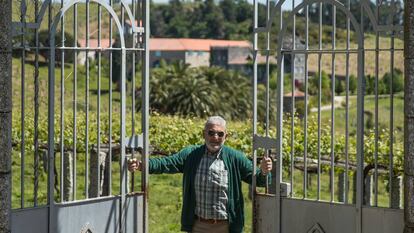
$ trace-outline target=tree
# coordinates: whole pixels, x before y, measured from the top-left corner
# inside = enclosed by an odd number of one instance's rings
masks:
[[[320,78],[318,74],[316,74],[309,79],[309,88],[308,90],[310,95],[318,95],[319,89],[319,85],[321,85],[321,101],[324,103],[330,100],[331,96],[332,96],[331,92],[330,79],[327,74],[323,71],[321,72],[321,76]],[[318,83],[321,82],[321,84]]]
[[[337,78],[335,84],[335,91],[337,95],[340,95],[345,90],[343,85],[343,81],[341,81],[341,80]]]
[[[357,79],[354,75],[350,75],[349,78],[349,89],[350,93],[354,94],[356,93],[357,85]]]
[[[222,0],[219,4],[220,9],[221,9],[226,21],[229,22],[234,23],[236,22],[237,14],[237,6],[233,0]]]
[[[226,118],[231,119],[242,119],[251,115],[251,92],[249,82],[247,78],[234,71],[229,71],[216,67],[204,67],[192,68],[182,62],[178,62],[171,65],[164,65],[158,68],[152,70],[151,79],[150,104],[154,111],[167,114],[177,114],[185,116],[193,116],[204,117],[210,115],[221,115]],[[138,104],[137,108],[141,108]]]
[[[363,78],[365,78],[365,93],[366,95],[370,95],[375,94],[375,77],[371,75],[367,75]]]
[[[391,91],[391,78],[392,80],[392,92],[395,93],[403,91],[404,87],[404,80],[403,76],[402,71],[398,69],[394,69],[394,71],[392,74],[389,72],[385,73],[382,79],[382,81],[387,91],[387,93],[390,93]]]

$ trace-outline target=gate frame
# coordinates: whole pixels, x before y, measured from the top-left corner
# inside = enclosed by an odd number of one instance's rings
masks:
[[[276,102],[277,110],[277,135],[275,139],[269,138],[268,132],[269,118],[269,94],[268,83],[266,90],[266,136],[263,138],[257,136],[257,73],[258,33],[263,32],[267,33],[266,37],[267,41],[267,61],[269,57],[269,35],[273,20],[276,16],[275,12],[282,12],[281,7],[287,0],[280,0],[271,7],[267,0],[267,21],[265,27],[258,27],[258,1],[254,0],[254,15],[253,26],[254,30],[253,41],[253,50],[254,54],[253,59],[253,108],[254,113],[253,120],[253,158],[255,165],[257,160],[256,148],[268,149],[275,148],[277,158],[276,162],[275,192],[275,224],[277,228],[277,233],[281,232],[281,201],[282,165],[281,161],[282,155],[283,106],[283,73],[284,62],[282,49],[283,45],[282,42],[287,29],[286,24],[282,24],[284,15],[280,14],[280,21],[278,38],[277,59],[278,68],[277,77],[277,98]],[[364,79],[364,59],[365,55],[364,44],[364,36],[361,24],[356,19],[352,13],[340,2],[335,0],[303,0],[301,4],[296,5],[289,14],[288,18],[296,14],[300,10],[306,10],[308,6],[317,3],[327,3],[341,10],[346,15],[354,29],[357,38],[358,48],[357,57],[358,61],[357,66],[358,81],[357,88],[357,157],[356,200],[355,206],[356,214],[356,233],[362,233],[363,186],[364,142]],[[366,13],[375,31],[383,31],[389,28],[396,28],[399,26],[389,25],[379,25],[369,7],[369,0],[361,0],[360,2],[362,15]],[[256,185],[253,178],[252,192],[253,194],[253,209],[257,208],[256,197]],[[257,220],[253,213],[253,232],[256,232],[256,226]],[[306,50],[303,54],[307,57],[307,46],[308,39],[306,39]],[[267,81],[270,77],[267,62]],[[409,12],[414,12],[414,4],[412,4]],[[305,80],[307,80],[308,75],[305,67]],[[405,13],[409,5],[405,2]],[[408,30],[406,26],[404,34],[408,34]],[[414,227],[414,217],[411,225]],[[408,182],[406,182],[405,189],[407,189]],[[270,143],[275,143],[275,146],[271,146]],[[404,138],[408,140],[407,133]],[[406,201],[407,203],[407,192],[406,190]],[[412,182],[410,187],[413,188]],[[407,164],[407,159],[404,163]]]
[[[67,11],[82,0],[72,0],[61,8],[57,15],[54,17],[49,34],[50,46],[50,53],[48,85],[48,165],[48,201],[49,205],[48,209],[49,213],[49,232],[53,232],[56,227],[57,219],[57,212],[55,211],[54,190],[54,176],[49,173],[53,171],[55,162],[54,153],[54,137],[55,133],[54,126],[55,106],[54,102],[55,98],[55,58],[55,42],[56,30],[60,21]],[[123,171],[120,179],[121,185],[120,216],[121,224],[119,224],[119,231],[123,233],[123,227],[126,226],[125,196],[127,192],[127,176],[125,150],[125,134],[126,97],[126,93],[125,70],[126,66],[125,62],[126,58],[124,33],[120,22],[114,10],[106,2],[102,2],[99,0],[87,0],[86,4],[93,2],[104,7],[114,20],[119,33],[121,44],[121,120],[120,142],[121,148],[121,170]],[[130,19],[134,26],[134,18]],[[129,8],[126,7],[128,14],[130,13]],[[121,4],[125,3],[121,0]],[[59,204],[63,206],[64,204]]]
[[[14,215],[20,219],[23,218],[27,219],[30,214],[40,214],[47,224],[42,223],[48,228],[47,231],[52,232],[56,230],[59,208],[66,206],[70,207],[79,204],[93,203],[98,201],[115,200],[119,199],[119,213],[114,215],[119,223],[117,232],[122,232],[126,231],[127,216],[128,206],[137,208],[137,202],[140,207],[134,214],[142,214],[142,232],[148,232],[148,196],[147,192],[148,182],[148,167],[142,171],[141,192],[129,195],[127,201],[128,183],[128,174],[126,160],[126,140],[133,140],[126,138],[126,131],[125,127],[126,117],[126,51],[124,33],[119,19],[112,7],[106,1],[96,0],[87,0],[86,4],[93,2],[103,7],[109,14],[114,21],[119,33],[121,44],[121,112],[120,116],[121,128],[120,142],[121,144],[121,181],[120,194],[101,198],[87,199],[64,203],[55,203],[54,198],[54,176],[49,172],[47,174],[47,204],[39,208],[35,206],[16,210],[12,215],[11,204],[11,190],[10,185],[5,187],[1,181],[0,188],[8,188],[9,199],[6,203],[10,206],[4,205],[0,205],[0,218],[3,212],[7,214],[6,218],[10,221],[1,221],[1,223],[8,224],[6,232],[11,232],[12,226],[10,223]],[[133,33],[143,33],[141,37],[143,46],[141,54],[143,59],[142,66],[142,117],[141,121],[142,127],[142,135],[138,135],[141,143],[134,146],[139,146],[142,150],[142,155],[143,163],[147,165],[149,148],[149,126],[149,61],[149,2],[142,1],[142,26],[135,25],[135,18],[125,0],[120,0],[120,4],[126,12],[131,24]],[[8,37],[5,44],[10,57],[8,67],[11,73],[12,33],[13,35],[25,34],[25,28],[35,29],[39,29],[46,11],[49,6],[49,16],[52,24],[49,31],[50,45],[50,57],[55,57],[55,39],[57,27],[67,11],[83,0],[72,0],[61,7],[56,15],[51,15],[50,6],[51,0],[44,0],[42,4],[40,12],[37,14],[35,23],[31,23],[11,22],[11,10],[6,7],[1,8],[5,13],[7,20],[1,21],[0,26],[3,22],[9,27],[1,27],[8,29],[7,33],[1,33]],[[51,58],[49,62],[48,85],[48,153],[47,163],[48,171],[54,170],[54,133],[54,120],[55,60]],[[4,158],[11,160],[11,107],[11,74],[10,76],[9,84],[4,86],[7,91],[2,92],[6,97],[10,99],[10,117],[7,118],[9,124],[1,124],[1,126],[5,125],[10,132],[4,135],[10,138],[2,141],[9,143],[10,148],[4,148],[2,142],[0,146],[6,152],[10,154]],[[0,80],[0,89],[3,88],[3,80]],[[2,108],[2,103],[9,103],[8,101],[1,101],[0,106]],[[11,6],[11,1],[7,0],[8,6]],[[26,7],[24,0],[21,7]],[[11,164],[7,163],[10,171]],[[1,207],[6,207],[7,212]],[[0,56],[4,52],[0,50]],[[3,110],[0,107],[0,115]],[[1,233],[4,231],[0,227]],[[8,178],[11,180],[10,173]],[[13,33],[11,30],[13,26]]]

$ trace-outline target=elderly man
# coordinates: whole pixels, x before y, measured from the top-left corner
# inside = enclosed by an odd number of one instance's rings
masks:
[[[181,230],[194,233],[239,233],[243,231],[244,221],[244,205],[241,187],[241,180],[251,184],[253,173],[253,166],[251,161],[247,159],[243,153],[223,145],[227,137],[226,126],[226,122],[221,116],[212,116],[206,121],[203,133],[205,141],[205,145],[189,146],[177,153],[167,157],[151,159],[149,161],[149,172],[153,174],[168,173],[183,173],[183,203],[181,221]],[[260,168],[255,171],[258,185],[265,185],[266,179],[272,168],[272,163],[270,158],[265,158],[261,161]],[[141,170],[141,161],[131,160],[128,167],[129,171]]]

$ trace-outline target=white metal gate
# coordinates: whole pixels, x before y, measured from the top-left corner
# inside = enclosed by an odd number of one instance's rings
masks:
[[[340,233],[403,232],[404,220],[400,203],[402,199],[403,149],[403,93],[399,85],[403,70],[402,16],[403,2],[396,0],[316,0],[290,1],[266,1],[266,22],[258,26],[259,3],[255,0],[254,39],[254,93],[255,113],[253,121],[254,131],[254,158],[261,154],[272,156],[276,159],[273,186],[261,193],[254,195],[254,232],[310,233]],[[264,68],[267,74],[265,95],[266,109],[261,112],[258,108],[259,85],[257,79],[258,68]],[[271,73],[271,57],[277,57],[277,73]],[[261,66],[259,57],[265,57],[266,62]]]
[[[21,166],[13,171],[12,222],[12,232],[68,232],[148,232],[147,194],[148,170],[129,178],[126,162],[128,158],[143,155],[142,159],[146,164],[148,149],[148,54],[149,3],[145,1],[137,0],[129,1],[95,0],[29,1],[13,1],[14,14],[13,33],[13,78],[20,81],[14,83],[13,110],[15,117],[13,123],[13,134],[20,135],[20,140],[14,142],[13,163]],[[134,192],[135,183],[140,183],[139,192]]]

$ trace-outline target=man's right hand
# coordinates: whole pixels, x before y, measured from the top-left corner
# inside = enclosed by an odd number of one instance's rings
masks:
[[[137,170],[141,171],[142,167],[142,162],[137,160],[136,158],[133,158],[128,160],[128,170],[131,172],[135,172]]]

